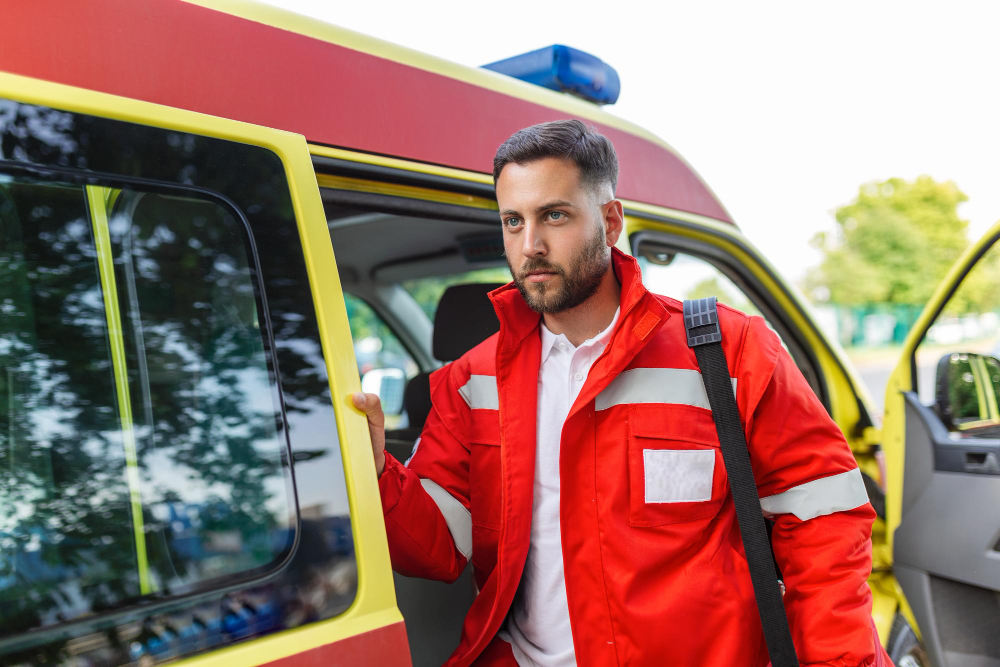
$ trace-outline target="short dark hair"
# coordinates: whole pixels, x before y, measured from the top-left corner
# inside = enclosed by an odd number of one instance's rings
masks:
[[[595,129],[576,119],[552,121],[531,126],[517,131],[498,148],[493,165],[493,176],[495,185],[503,168],[509,163],[524,164],[550,157],[571,159],[579,169],[582,183],[592,186],[597,186],[607,183],[611,185],[612,193],[616,191],[618,176],[618,162],[613,143]]]

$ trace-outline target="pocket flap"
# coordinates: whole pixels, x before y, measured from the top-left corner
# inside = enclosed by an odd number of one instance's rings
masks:
[[[653,404],[639,404],[631,406],[629,417],[629,429],[633,437],[687,441],[714,447],[720,447],[715,426],[711,413],[701,409],[688,406],[681,406]]]

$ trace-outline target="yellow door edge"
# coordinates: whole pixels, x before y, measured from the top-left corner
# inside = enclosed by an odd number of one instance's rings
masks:
[[[329,380],[350,505],[358,569],[358,591],[356,600],[340,619],[391,607],[395,619],[402,619],[397,608],[380,496],[366,417],[351,401],[352,394],[361,390],[345,301],[318,185],[304,136],[289,135],[289,142],[294,144],[283,157],[312,293]]]

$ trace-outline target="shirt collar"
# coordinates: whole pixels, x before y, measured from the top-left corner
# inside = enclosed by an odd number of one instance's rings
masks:
[[[564,334],[555,334],[546,327],[543,319],[540,320],[541,342],[541,363],[545,363],[554,345],[561,339],[570,344]],[[601,332],[595,336],[583,342],[579,347],[587,346],[597,344],[606,345],[614,329],[620,314],[620,305],[615,313],[613,318],[607,327]]]

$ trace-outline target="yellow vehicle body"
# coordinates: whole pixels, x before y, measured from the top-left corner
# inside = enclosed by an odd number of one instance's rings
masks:
[[[325,210],[327,193],[354,193],[406,202],[423,202],[481,214],[495,211],[489,162],[480,154],[454,147],[417,155],[422,146],[407,143],[394,153],[382,144],[364,144],[364,132],[353,142],[350,128],[315,126],[329,112],[334,126],[343,121],[329,107],[269,116],[254,107],[269,91],[219,90],[182,96],[185,59],[170,72],[154,69],[169,61],[150,58],[147,72],[127,74],[129,49],[122,39],[94,45],[85,53],[58,53],[59,30],[34,58],[0,47],[0,100],[253,147],[276,155],[284,171],[320,338],[343,471],[357,574],[353,602],[335,615],[233,643],[175,655],[189,665],[288,664],[305,654],[336,656],[338,643],[403,624],[395,593],[365,417],[352,407],[350,395],[361,388],[342,280]],[[89,20],[101,25],[148,21],[195,21],[209,18],[232,29],[291,43],[285,56],[301,63],[295,70],[271,74],[312,88],[324,84],[311,68],[357,52],[378,61],[393,78],[382,93],[388,100],[399,94],[394,116],[401,125],[413,121],[409,89],[392,90],[399,81],[431,75],[457,89],[456,100],[489,94],[523,105],[540,120],[570,116],[582,118],[622,137],[622,171],[667,170],[663,178],[674,181],[679,173],[696,192],[689,197],[658,190],[660,184],[627,179],[622,194],[627,226],[621,244],[624,252],[636,252],[630,241],[645,233],[704,250],[747,282],[751,301],[760,298],[762,310],[777,319],[812,366],[818,391],[848,440],[863,472],[886,487],[886,518],[877,520],[873,533],[873,618],[884,642],[901,612],[915,629],[917,623],[893,574],[892,536],[901,519],[904,439],[901,394],[911,385],[909,358],[917,344],[916,331],[929,325],[934,309],[927,310],[904,347],[904,359],[893,374],[887,396],[884,441],[869,418],[871,400],[840,347],[819,329],[804,297],[769,264],[734,224],[695,173],[661,139],[586,102],[492,73],[460,66],[260,4],[218,0],[158,3],[152,19],[130,3],[109,1],[88,8]],[[113,348],[120,351],[121,304],[111,298],[117,293],[111,248],[100,238],[106,315]],[[237,61],[204,53],[206,77],[219,82],[245,68],[263,67],[258,55]],[[106,228],[113,204],[106,197],[119,186],[99,183],[85,186],[96,231]],[[45,2],[15,13],[9,31],[38,35],[43,29]],[[385,636],[381,654],[367,644],[351,649],[358,662],[393,651],[404,665],[409,657],[398,633]],[[120,411],[127,416],[133,400],[123,351],[114,353]],[[450,117],[427,130],[439,143],[450,144],[445,125],[476,128],[476,116],[456,121]],[[113,614],[93,627],[70,629],[51,641],[65,643],[67,636],[93,634],[115,625]],[[37,642],[15,646],[21,657],[41,649],[58,625],[36,630]],[[518,127],[498,125],[485,132],[484,147]],[[876,455],[880,445],[886,456],[887,478],[881,480]],[[288,104],[307,108],[313,95],[304,87],[301,98]],[[948,280],[955,281],[969,269],[960,262]],[[176,82],[159,93],[155,82],[160,77]],[[142,578],[142,594],[153,593],[154,581]],[[133,517],[141,529],[142,503],[133,507]],[[942,285],[934,301],[944,300],[951,288]],[[0,154],[0,170],[14,156]],[[99,76],[89,69],[101,66],[108,70]],[[979,255],[973,247],[964,262]]]

